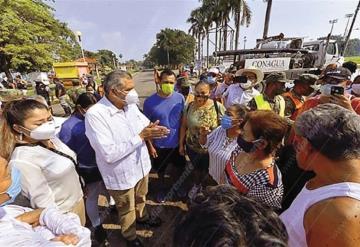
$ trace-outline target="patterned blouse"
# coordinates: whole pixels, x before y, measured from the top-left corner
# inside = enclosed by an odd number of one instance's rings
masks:
[[[239,146],[233,152],[225,167],[225,182],[232,185],[237,188],[238,191],[263,203],[271,207],[281,208],[281,204],[283,195],[283,187],[281,174],[274,161],[268,168],[259,169],[249,173],[245,174],[239,174],[236,167],[235,160],[238,154],[243,151]]]
[[[199,108],[195,107],[193,101],[187,106],[185,108],[185,114],[187,118],[187,124],[188,128],[186,134],[186,145],[190,147],[194,151],[198,153],[208,153],[207,149],[202,148],[199,142],[200,136],[200,127],[205,126],[209,127],[211,131],[218,127],[219,123],[218,122],[218,118],[220,119],[224,114],[225,110],[224,106],[220,103],[217,102],[219,112],[217,115],[216,109],[214,104],[207,106]]]

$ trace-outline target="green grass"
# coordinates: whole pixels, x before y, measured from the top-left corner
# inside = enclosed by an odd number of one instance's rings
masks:
[[[352,61],[358,64],[360,64],[360,56],[353,56],[351,57],[345,57],[345,61]]]

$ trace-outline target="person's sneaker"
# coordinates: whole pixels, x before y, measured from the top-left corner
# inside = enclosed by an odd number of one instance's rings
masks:
[[[190,190],[188,193],[188,198],[189,196],[190,201],[194,201],[193,200],[197,193],[199,193],[201,191],[202,187],[201,185],[197,185],[195,184]]]
[[[140,240],[141,239],[137,238],[133,240],[128,240],[126,241],[127,245],[127,247],[142,247],[144,246]]]
[[[141,225],[145,225],[151,227],[159,227],[162,223],[162,221],[160,217],[155,216],[151,216],[149,217],[145,220],[136,220],[137,223]]]

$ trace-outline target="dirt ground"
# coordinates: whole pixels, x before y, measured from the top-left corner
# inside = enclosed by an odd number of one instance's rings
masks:
[[[176,224],[187,210],[186,197],[180,198],[172,193],[171,192],[174,187],[172,184],[184,186],[188,188],[191,178],[181,181],[181,178],[175,181],[171,177],[171,175],[166,177],[166,184],[168,185],[165,190],[169,198],[170,199],[163,203],[157,203],[156,198],[157,192],[165,188],[163,186],[160,182],[156,173],[151,172],[149,182],[149,191],[146,204],[147,208],[151,214],[159,216],[163,221],[161,226],[156,228],[150,228],[138,226],[137,233],[145,246],[150,247],[154,246],[159,247],[166,247],[171,246],[174,228]],[[114,210],[109,211],[106,206],[107,202],[105,197],[99,197],[99,205],[104,207],[101,208],[109,213],[103,225],[103,226],[107,231],[109,241],[111,247],[119,247],[126,246],[125,240],[121,237],[120,228],[118,224],[118,217],[116,211]]]

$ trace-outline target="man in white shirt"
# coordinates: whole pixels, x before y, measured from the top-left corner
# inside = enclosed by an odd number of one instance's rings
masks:
[[[122,235],[127,241],[128,246],[142,246],[142,244],[136,235],[136,222],[154,226],[160,225],[159,218],[155,219],[149,216],[145,209],[146,195],[148,191],[148,177],[151,167],[150,157],[146,146],[145,141],[151,139],[164,138],[170,132],[166,127],[158,126],[158,122],[152,123],[140,112],[137,106],[138,98],[134,88],[134,81],[129,73],[122,71],[113,71],[106,76],[104,83],[105,96],[96,104],[88,110],[85,116],[86,135],[95,151],[96,155],[97,164],[102,175],[106,187],[111,195],[115,200],[118,211]]]
[[[218,85],[216,89],[215,94],[216,99],[221,99],[223,94],[233,82],[233,80],[234,74],[233,74],[229,71],[228,71],[224,74],[224,78],[223,82]]]
[[[223,94],[223,98],[225,107],[227,108],[235,104],[246,105],[256,96],[260,94],[254,87],[262,81],[264,77],[264,75],[262,71],[254,67],[250,67],[246,69],[241,69],[237,71],[233,80],[233,84],[231,84]]]

